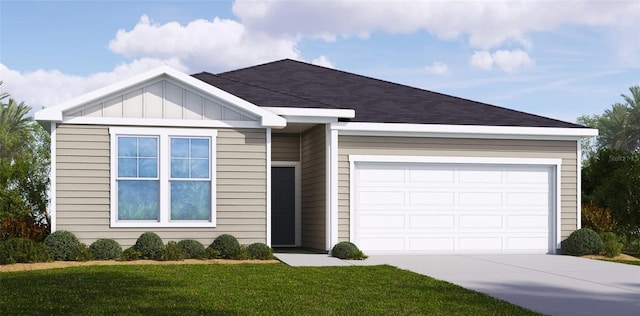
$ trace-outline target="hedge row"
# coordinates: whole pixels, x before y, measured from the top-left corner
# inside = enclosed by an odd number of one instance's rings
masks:
[[[272,249],[264,243],[255,243],[247,246],[239,244],[236,238],[229,234],[220,235],[206,249],[203,244],[195,240],[170,241],[165,245],[160,237],[152,232],[143,233],[137,240],[134,246],[124,250],[114,239],[98,239],[89,246],[82,243],[70,232],[62,230],[52,233],[46,237],[43,243],[35,242],[27,238],[11,238],[0,242],[0,264],[46,262],[55,260],[68,261],[111,260],[120,260],[127,261],[143,259],[170,261],[177,261],[187,259],[231,259],[238,260],[249,259],[268,260],[274,258]]]

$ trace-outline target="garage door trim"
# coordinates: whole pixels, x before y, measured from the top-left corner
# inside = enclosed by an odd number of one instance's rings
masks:
[[[561,218],[560,206],[561,178],[559,175],[562,163],[562,159],[544,158],[513,158],[491,157],[467,157],[445,156],[401,156],[379,155],[349,155],[349,171],[350,175],[349,180],[350,191],[349,198],[349,236],[351,241],[355,240],[355,176],[357,163],[420,163],[472,165],[476,164],[495,165],[518,165],[541,166],[550,166],[552,175],[553,187],[551,193],[551,208],[552,225],[550,228],[551,234],[550,238],[555,246],[551,251],[555,253],[556,249],[560,248],[561,225],[560,222]]]

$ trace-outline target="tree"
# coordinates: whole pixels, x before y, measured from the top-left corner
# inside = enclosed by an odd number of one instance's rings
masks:
[[[594,145],[589,139],[583,141],[583,147],[586,158],[599,149],[607,148],[632,152],[640,152],[640,86],[631,86],[629,89],[630,95],[620,94],[626,103],[616,103],[612,105],[611,109],[607,109],[602,115],[582,116],[578,118],[578,123],[598,129],[599,134]]]
[[[28,218],[35,223],[48,222],[48,216],[47,212],[50,162],[50,138],[47,132],[28,115],[31,108],[23,103],[19,103],[13,99],[6,93],[1,93],[0,98],[0,221],[9,218]]]
[[[640,153],[605,148],[600,150],[590,158],[588,163],[582,170],[583,201],[593,201],[594,205],[610,208],[617,224],[615,229],[618,234],[625,236],[629,245],[633,239],[640,238]]]

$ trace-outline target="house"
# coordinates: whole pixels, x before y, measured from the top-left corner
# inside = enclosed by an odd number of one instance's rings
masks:
[[[292,60],[283,60],[218,74],[202,72],[190,76],[165,66],[37,112],[35,119],[50,126],[52,145],[51,230],[69,230],[87,245],[99,238],[113,238],[124,247],[133,245],[141,232],[154,231],[165,240],[197,239],[206,245],[223,232],[236,236],[241,243],[263,242],[273,246],[297,246],[328,250],[339,241],[352,241],[368,253],[555,253],[563,239],[580,226],[580,138],[597,135],[597,131],[583,126]]]

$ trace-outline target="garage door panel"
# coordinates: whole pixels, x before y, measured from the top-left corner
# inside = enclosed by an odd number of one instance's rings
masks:
[[[389,206],[393,205],[398,206],[405,206],[405,192],[383,191],[361,191],[358,195],[360,205],[365,206],[382,206],[380,205]]]
[[[502,215],[461,215],[459,218],[459,227],[463,229],[492,228],[502,228]]]
[[[409,182],[417,184],[422,183],[454,184],[454,170],[427,170],[413,169],[407,168],[409,176]]]
[[[455,250],[455,238],[447,237],[416,237],[412,238],[409,238],[409,251],[422,252],[451,252]]]
[[[502,193],[496,192],[459,192],[459,205],[464,206],[501,206],[503,203],[503,197]]]
[[[455,227],[455,215],[409,215],[409,227],[413,229],[438,229],[436,228],[445,229],[450,229]]]
[[[383,215],[360,215],[359,229],[405,229],[405,216],[401,214],[399,215]]]
[[[552,169],[546,166],[527,166],[412,163],[356,163],[354,186],[354,241],[367,253],[506,253],[547,253],[550,248],[551,207]]]
[[[539,228],[548,229],[548,217],[545,215],[509,215],[506,222],[507,224],[507,228],[513,228],[517,229],[524,228]]]
[[[503,176],[502,171],[496,171],[490,170],[486,171],[466,170],[459,170],[459,183],[464,184],[490,183],[495,184],[501,184],[503,181]]]
[[[452,192],[409,192],[409,201],[408,201],[411,206],[430,206],[434,205],[443,206],[453,206],[455,202],[455,194]]]

